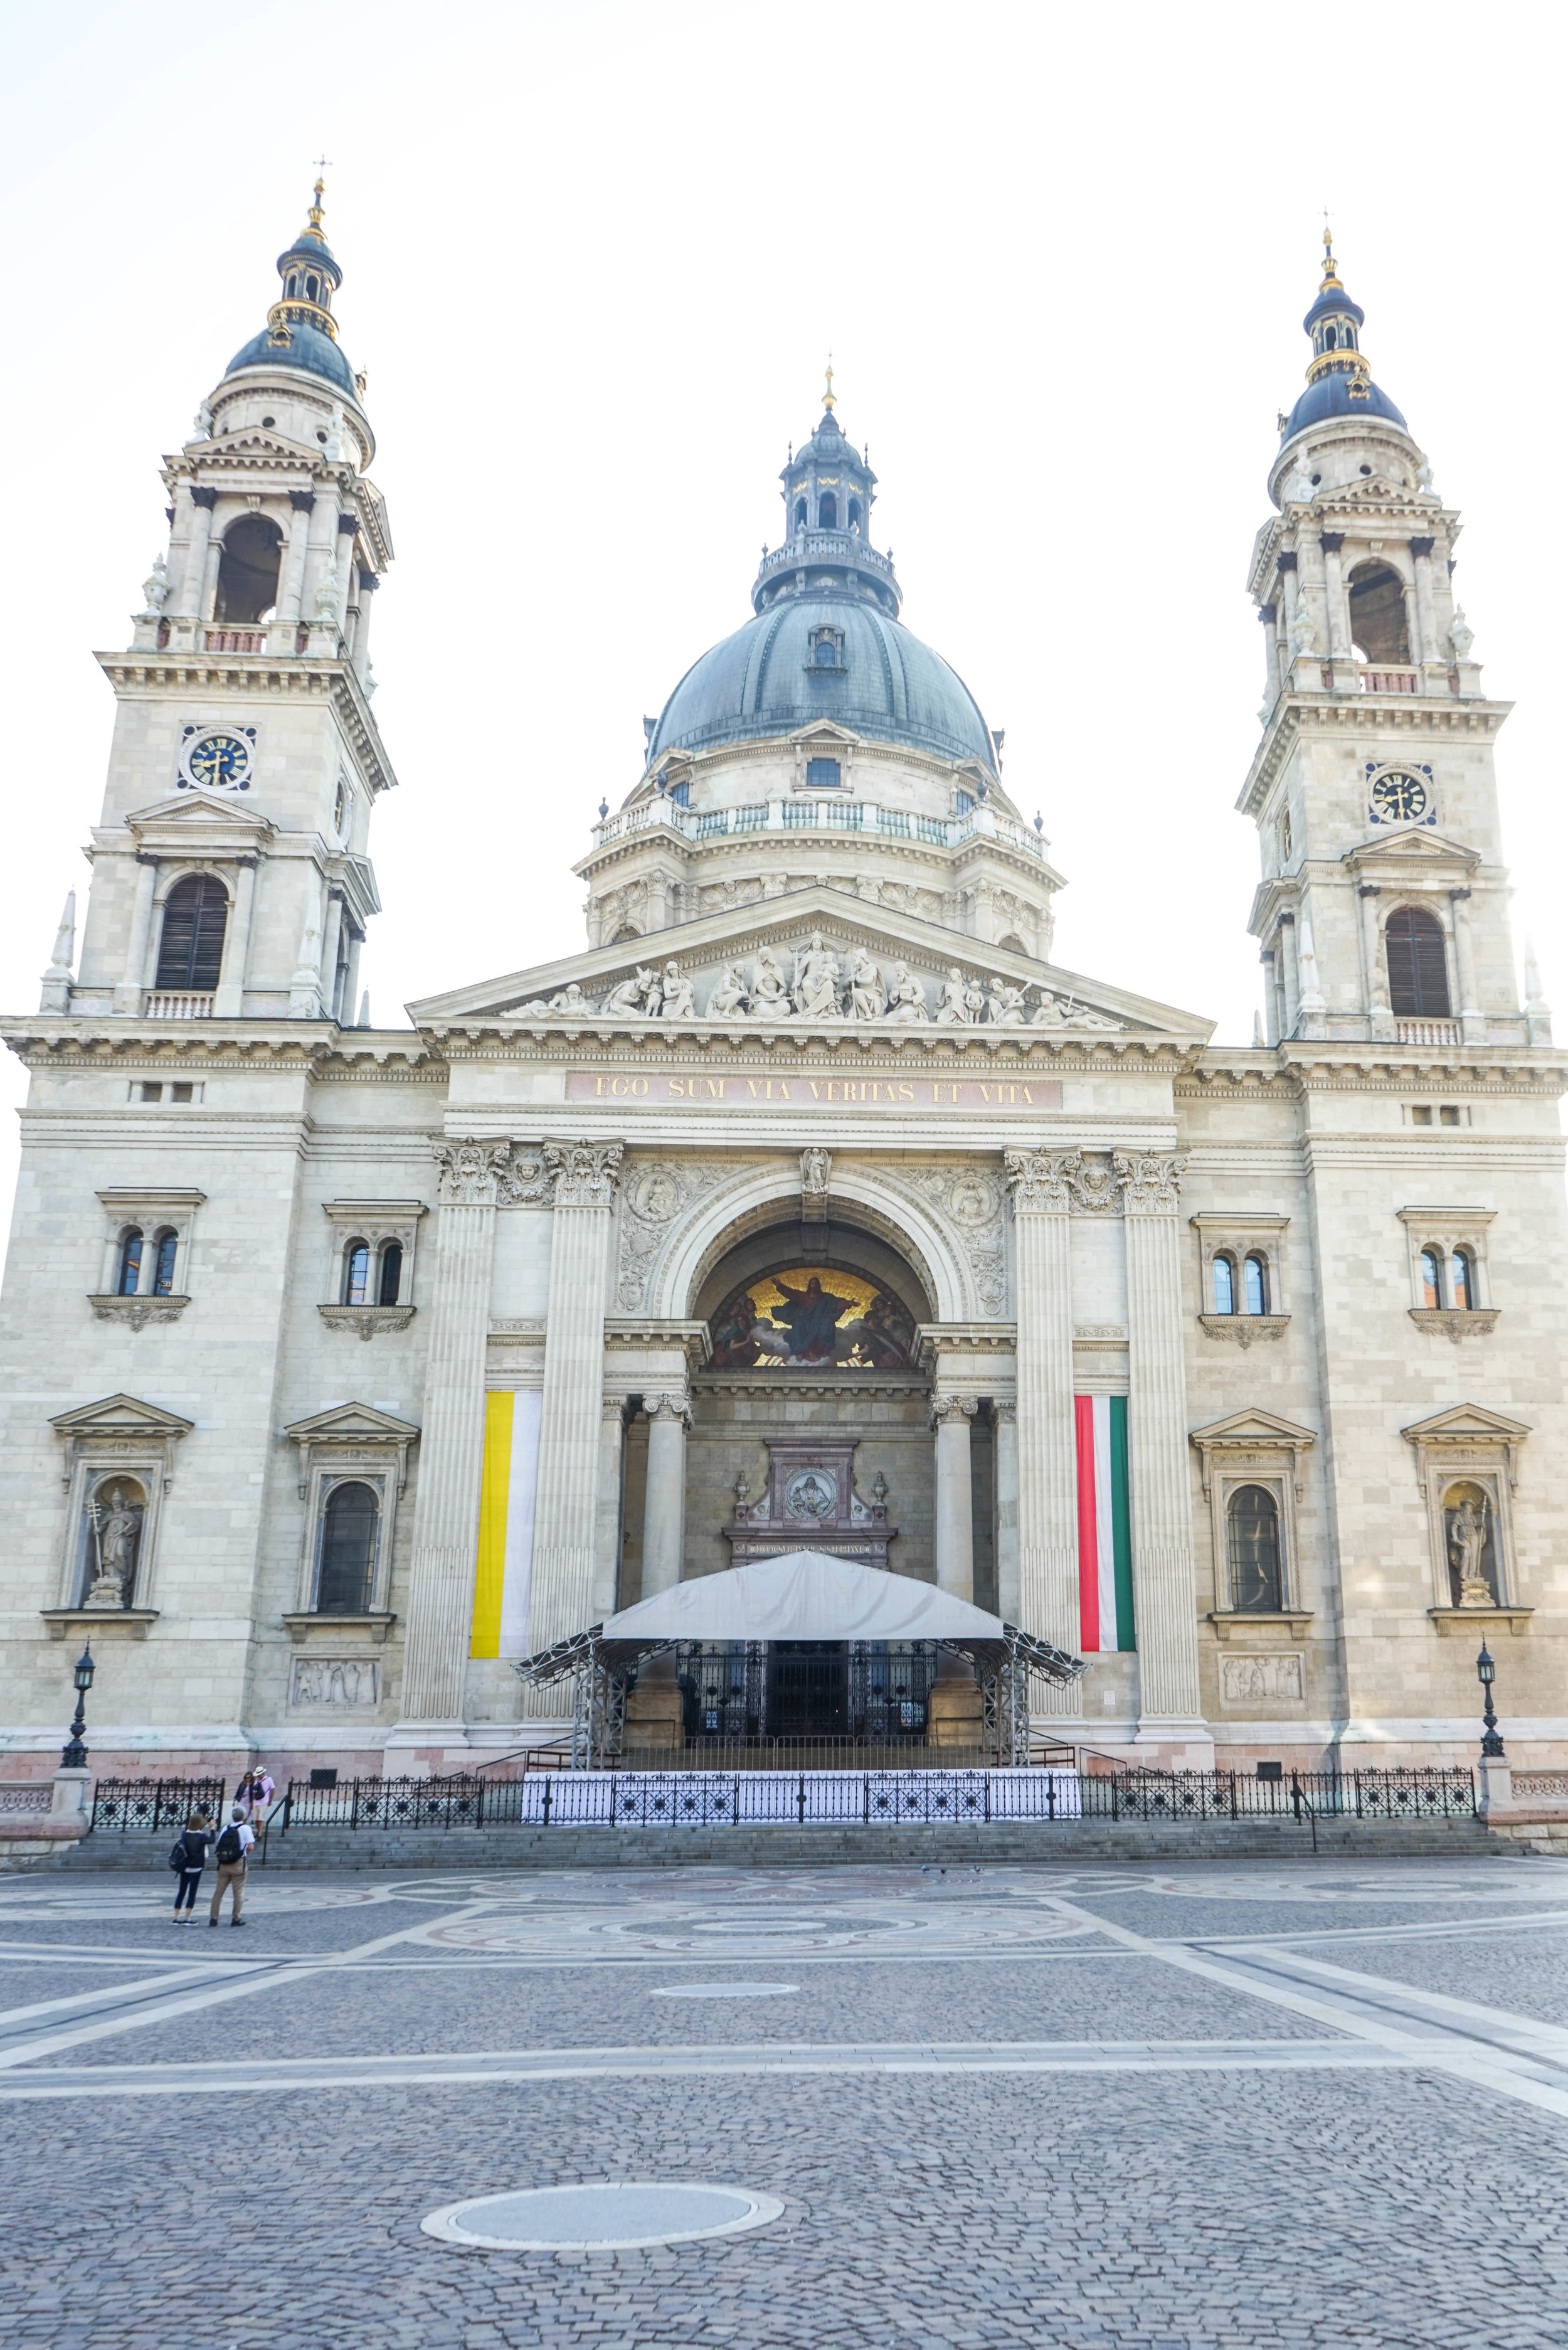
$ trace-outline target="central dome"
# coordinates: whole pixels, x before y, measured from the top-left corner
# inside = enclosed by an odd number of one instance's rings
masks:
[[[785,596],[701,656],[676,686],[662,712],[649,745],[649,764],[672,748],[703,752],[725,743],[784,735],[825,717],[859,734],[957,761],[976,760],[996,774],[995,749],[982,715],[968,688],[942,659],[894,619],[854,596],[828,589]],[[824,630],[834,632],[836,658],[830,665],[815,660]]]

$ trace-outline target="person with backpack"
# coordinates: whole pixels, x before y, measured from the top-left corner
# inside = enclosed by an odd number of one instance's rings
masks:
[[[191,1922],[196,1893],[214,1833],[208,1810],[199,1807],[193,1810],[182,1835],[169,1855],[169,1867],[179,1872],[174,1898],[173,1922]]]
[[[224,1893],[232,1888],[232,1928],[243,1925],[242,1912],[247,1855],[255,1839],[240,1803],[233,1805],[230,1819],[218,1837],[214,1855],[217,1864],[217,1877],[209,1917],[209,1927],[218,1927]]]

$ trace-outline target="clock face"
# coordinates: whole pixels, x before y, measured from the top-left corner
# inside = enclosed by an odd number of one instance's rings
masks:
[[[1386,823],[1418,820],[1427,811],[1428,797],[1427,785],[1420,776],[1403,770],[1389,770],[1379,775],[1370,789],[1371,810],[1374,820]]]
[[[195,784],[209,788],[240,788],[246,783],[251,761],[250,746],[240,737],[226,733],[213,733],[202,737],[191,749],[187,762],[188,772]]]

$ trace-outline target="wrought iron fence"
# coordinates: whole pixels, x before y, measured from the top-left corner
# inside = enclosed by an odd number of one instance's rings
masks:
[[[1234,1773],[1080,1773],[1065,1768],[909,1767],[907,1752],[888,1767],[869,1766],[862,1748],[860,1768],[783,1768],[748,1759],[744,1768],[698,1767],[537,1771],[506,1780],[461,1773],[442,1778],[355,1779],[327,1788],[294,1781],[275,1815],[281,1834],[310,1825],[371,1831],[567,1825],[831,1825],[1101,1819],[1185,1824],[1267,1816],[1303,1825],[1336,1817],[1373,1820],[1471,1816],[1475,1811],[1474,1777],[1465,1769],[1296,1774],[1273,1782]]]
[[[90,1825],[92,1832],[125,1833],[134,1829],[155,1830],[165,1825],[183,1826],[195,1808],[204,1808],[214,1821],[219,1817],[225,1795],[225,1781],[214,1778],[166,1778],[108,1779],[95,1782]]]

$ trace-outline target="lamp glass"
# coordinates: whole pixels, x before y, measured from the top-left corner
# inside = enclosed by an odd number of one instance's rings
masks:
[[[95,1671],[95,1666],[89,1649],[86,1649],[74,1669],[74,1684],[78,1690],[85,1691],[91,1688]]]
[[[1490,1687],[1495,1678],[1495,1664],[1489,1652],[1484,1646],[1477,1660],[1478,1678],[1482,1684]]]

